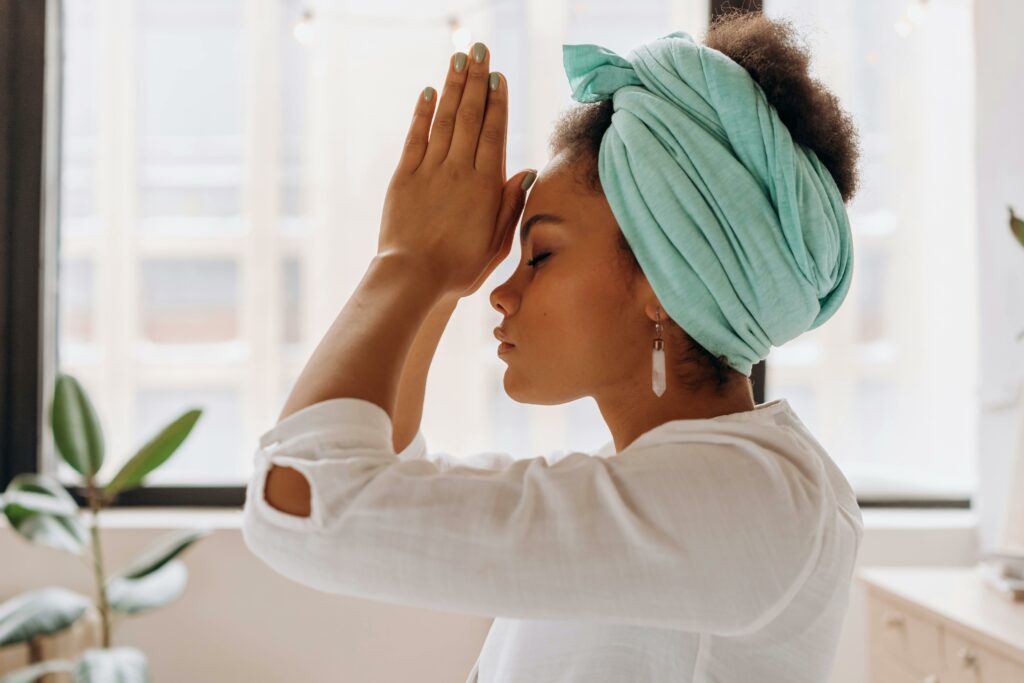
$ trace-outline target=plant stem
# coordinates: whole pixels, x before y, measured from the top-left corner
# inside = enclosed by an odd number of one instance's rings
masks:
[[[97,587],[102,625],[102,648],[109,648],[111,644],[110,611],[106,592],[103,561],[98,519],[101,506],[94,483],[93,478],[89,477],[87,483],[89,504],[92,513],[90,531],[93,549],[94,564],[93,564]]]

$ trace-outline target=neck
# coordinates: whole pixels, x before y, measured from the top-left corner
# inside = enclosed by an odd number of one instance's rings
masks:
[[[616,452],[622,451],[639,436],[657,426],[672,420],[706,419],[734,413],[750,411],[755,407],[751,385],[748,379],[742,378],[721,394],[709,390],[693,393],[683,393],[684,389],[670,383],[665,394],[658,398],[648,387],[646,396],[640,399],[633,397],[616,406],[598,397],[599,408],[613,436]],[[673,399],[673,393],[680,395],[678,399]]]

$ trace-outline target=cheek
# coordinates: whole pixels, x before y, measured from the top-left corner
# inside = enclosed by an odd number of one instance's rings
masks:
[[[613,285],[608,274],[592,268],[579,268],[561,273],[542,282],[538,280],[535,284],[544,288],[543,292],[537,291],[538,299],[544,300],[540,307],[552,330],[556,330],[566,339],[579,340],[608,339],[615,336],[617,328],[622,324],[622,309],[626,306],[624,289]]]

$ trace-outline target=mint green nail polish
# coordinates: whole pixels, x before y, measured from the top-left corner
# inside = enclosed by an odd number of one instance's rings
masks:
[[[482,42],[478,42],[473,45],[472,49],[474,58],[477,63],[482,62],[485,56],[486,52],[486,48]]]
[[[490,90],[494,91],[498,89],[500,82],[500,78],[498,72],[490,73],[489,80],[489,84]]]
[[[428,102],[432,100],[435,93],[435,89],[429,86],[423,89],[423,99]]]
[[[467,58],[466,54],[460,52],[455,55],[454,66],[456,72],[461,72],[465,67]]]
[[[524,191],[529,189],[535,180],[537,176],[536,172],[530,171],[524,178],[521,186]]]

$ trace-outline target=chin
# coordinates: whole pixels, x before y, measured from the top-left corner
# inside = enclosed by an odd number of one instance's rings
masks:
[[[522,404],[533,405],[561,405],[582,397],[582,395],[569,396],[564,389],[558,390],[549,387],[545,388],[530,385],[524,386],[518,384],[514,378],[514,371],[508,368],[503,377],[503,386],[506,394],[514,401]]]

